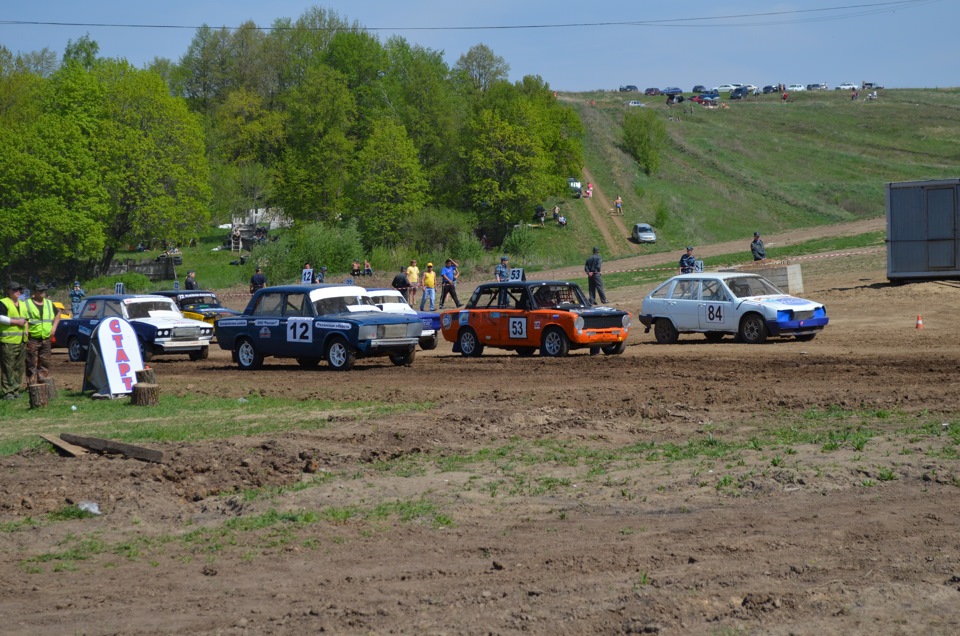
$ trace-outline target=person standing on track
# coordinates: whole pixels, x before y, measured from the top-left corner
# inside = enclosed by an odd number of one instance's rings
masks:
[[[51,349],[52,345],[51,338],[56,329],[60,319],[60,313],[45,296],[48,287],[42,283],[34,286],[33,293],[28,301],[22,301],[26,306],[29,319],[28,339],[26,345],[26,377],[28,386],[42,383],[50,376]]]
[[[602,263],[599,247],[593,247],[592,255],[586,260],[584,269],[588,277],[588,286],[591,305],[596,304],[596,297],[599,296],[601,303],[606,304],[607,300],[604,289],[601,271]]]
[[[456,283],[459,276],[458,263],[452,259],[448,258],[445,262],[445,266],[441,270],[441,281],[442,289],[439,304],[440,309],[444,309],[445,300],[449,294],[458,309],[461,305],[456,290]]]
[[[754,261],[761,261],[766,260],[766,256],[764,244],[760,237],[760,232],[754,232],[754,237],[751,246],[751,251]]]
[[[262,268],[257,267],[254,274],[250,280],[250,293],[253,294],[258,290],[266,287],[266,280],[265,276],[262,272]]]
[[[7,297],[0,300],[0,370],[3,374],[0,378],[0,393],[5,401],[19,398],[25,369],[25,344],[28,334],[28,312],[27,301],[19,300],[23,289],[19,283],[13,281],[8,284]]]
[[[696,263],[693,253],[694,248],[691,246],[687,246],[685,254],[681,256],[679,263],[680,274],[692,273],[695,271]]]
[[[623,204],[623,200],[619,194],[615,200],[615,207],[616,215],[623,216],[623,212],[622,208]]]

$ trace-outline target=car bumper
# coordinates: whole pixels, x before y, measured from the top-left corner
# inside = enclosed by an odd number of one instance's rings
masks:
[[[799,321],[782,321],[770,320],[766,321],[767,327],[771,336],[797,335],[808,335],[820,332],[830,322],[828,317],[822,318],[815,318]]]
[[[614,329],[585,329],[580,332],[575,332],[570,339],[572,348],[603,346],[610,344],[616,344],[626,340],[629,334],[629,328],[618,328]]]
[[[643,324],[645,328],[645,333],[648,333],[653,324],[655,317],[652,315],[641,315],[637,317],[641,324]]]
[[[393,338],[389,339],[378,339],[358,342],[357,351],[364,357],[371,357],[388,355],[396,353],[405,353],[417,346],[420,338]]]
[[[210,345],[210,340],[192,340],[190,341],[155,341],[153,345],[153,353],[156,355],[186,353],[201,350]]]

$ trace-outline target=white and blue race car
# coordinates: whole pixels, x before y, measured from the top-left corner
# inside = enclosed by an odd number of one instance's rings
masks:
[[[731,272],[727,273],[694,273],[675,276],[658,286],[644,298],[639,319],[648,332],[653,329],[657,342],[663,344],[676,343],[680,333],[704,333],[708,341],[717,342],[730,333],[743,342],[753,344],[762,343],[769,337],[793,337],[801,341],[811,340],[830,322],[823,304],[788,295],[760,275]]]
[[[440,322],[440,314],[435,312],[418,311],[409,305],[401,292],[393,288],[368,288],[367,291],[373,303],[383,311],[390,313],[398,313],[418,316],[423,325],[423,329],[419,341],[419,346],[424,350],[432,350],[436,348],[439,340]]]

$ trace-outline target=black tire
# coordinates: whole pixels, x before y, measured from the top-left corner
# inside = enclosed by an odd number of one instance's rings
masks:
[[[464,357],[478,357],[482,354],[484,347],[480,342],[475,331],[468,327],[463,329],[459,332],[457,342],[461,352]]]
[[[660,344],[673,344],[678,341],[679,333],[673,324],[671,320],[664,318],[658,318],[654,325],[654,332],[656,340]]]
[[[438,345],[438,334],[434,332],[434,335],[429,337],[421,338],[419,341],[419,346],[424,350],[434,350]]]
[[[152,361],[154,356],[153,352],[149,348],[145,346],[142,340],[138,340],[141,353],[142,362],[146,363]]]
[[[247,338],[242,338],[235,343],[234,357],[238,365],[241,370],[254,370],[258,369],[262,366],[264,358],[255,348],[251,340]]]
[[[569,352],[570,342],[565,333],[559,328],[553,327],[546,330],[542,337],[542,342],[540,350],[540,355],[548,357],[565,357]]]
[[[536,347],[518,347],[515,352],[521,357],[529,357],[534,355],[536,351]]]
[[[396,366],[411,366],[415,360],[416,351],[414,347],[404,354],[392,354],[389,356],[392,363]]]
[[[81,362],[86,360],[86,352],[83,348],[78,338],[72,336],[68,341],[67,347],[68,349],[68,357],[71,362]]]
[[[302,357],[300,358],[296,358],[298,365],[303,369],[313,369],[317,367],[320,362],[320,358],[308,357]]]
[[[717,343],[722,341],[725,335],[723,332],[705,332],[704,335],[707,341],[711,343]]]
[[[325,357],[330,368],[339,371],[348,371],[353,367],[356,359],[356,354],[353,348],[341,337],[333,337],[328,344]]]
[[[208,359],[209,355],[209,347],[203,347],[201,350],[188,353],[191,361],[199,361]]]
[[[813,340],[816,336],[815,332],[814,334],[805,334],[796,336],[796,340],[802,342],[808,342]]]
[[[739,336],[742,342],[749,344],[760,344],[766,341],[768,334],[768,330],[765,321],[759,314],[752,313],[746,315],[741,319],[739,331]]]
[[[604,346],[601,348],[602,352],[606,355],[618,355],[622,354],[625,350],[626,346],[626,342],[625,340],[618,343]]]

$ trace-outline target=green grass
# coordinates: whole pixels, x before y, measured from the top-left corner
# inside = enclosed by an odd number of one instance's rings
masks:
[[[294,401],[250,395],[242,400],[189,395],[183,396],[161,395],[158,405],[147,410],[131,405],[128,400],[114,401],[94,401],[80,394],[64,392],[58,400],[43,409],[29,409],[26,403],[0,402],[0,418],[6,422],[0,429],[0,456],[13,454],[24,448],[45,447],[47,443],[39,438],[39,434],[56,434],[63,432],[107,438],[129,443],[194,441],[271,433],[293,430],[318,430],[326,428],[332,416],[363,419],[397,413],[427,410],[434,405],[428,401],[396,404],[371,401],[336,402],[329,400]]]

